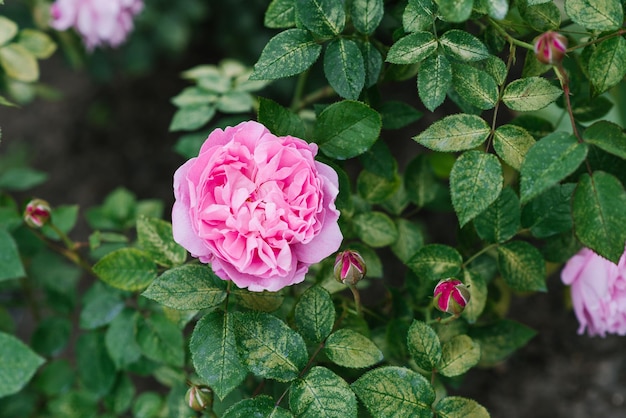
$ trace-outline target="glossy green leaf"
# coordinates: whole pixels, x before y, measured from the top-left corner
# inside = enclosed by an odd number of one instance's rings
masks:
[[[520,227],[521,208],[518,196],[510,187],[505,187],[499,197],[483,212],[474,219],[474,224],[476,231],[482,240],[492,243],[501,243],[507,241],[516,234]]]
[[[142,295],[158,302],[170,308],[186,310],[204,309],[216,306],[226,298],[226,282],[215,275],[209,267],[204,265],[191,264],[170,269],[166,271],[152,282]]]
[[[622,159],[626,159],[626,136],[620,126],[611,122],[602,120],[595,123],[590,126],[584,131],[583,136],[584,141],[593,145],[607,152],[622,158]]]
[[[462,22],[468,19],[472,11],[473,0],[438,0],[439,12],[443,20],[451,22]]]
[[[324,54],[324,73],[331,87],[343,98],[354,100],[358,99],[365,84],[365,73],[364,60],[359,47],[354,41],[342,38],[338,38],[329,43]]]
[[[618,29],[623,25],[624,15],[622,4],[619,0],[565,0],[565,10],[568,16],[575,22],[588,29],[604,31]]]
[[[409,0],[407,5],[404,10],[402,17],[402,21],[405,32],[415,32],[422,31],[431,27],[436,18],[436,8],[433,0]]]
[[[465,320],[470,323],[475,323],[482,313],[487,303],[488,291],[487,283],[481,275],[471,270],[463,269],[462,281],[468,288],[471,296],[469,301],[463,311],[462,315]]]
[[[538,141],[528,151],[520,170],[521,177],[520,192],[521,203],[525,203],[554,185],[577,169],[587,155],[588,147],[585,143],[579,143],[573,135],[563,132],[555,132]]]
[[[254,66],[254,70],[249,80],[259,80],[264,79],[269,80],[287,77],[303,72],[311,66],[318,58],[322,50],[322,46],[318,44],[309,32],[303,29],[288,29],[274,36],[265,46],[258,61]]]
[[[389,180],[379,176],[366,170],[361,170],[357,179],[357,189],[360,195],[367,201],[371,203],[382,203],[393,195],[398,189],[400,187],[401,181],[400,177],[396,175],[393,179]]]
[[[374,32],[382,20],[384,12],[384,4],[383,0],[353,0],[350,10],[351,20],[357,31],[364,34],[369,35]]]
[[[83,307],[80,313],[79,324],[82,329],[94,329],[110,323],[124,309],[125,303],[120,291],[111,287],[105,285],[101,282],[97,282],[83,295]]]
[[[170,321],[164,314],[153,314],[146,318],[140,317],[137,323],[136,339],[143,355],[152,360],[161,363],[177,367],[182,367],[185,359],[184,342],[182,332],[175,323]]]
[[[291,411],[299,417],[306,418],[357,418],[357,403],[355,395],[348,384],[340,377],[327,368],[317,366],[312,368],[305,376],[292,384],[289,395],[289,403]]]
[[[251,372],[260,377],[286,382],[295,380],[308,361],[308,356],[303,338],[289,327],[281,320],[269,314],[252,312],[245,313],[233,312],[235,334],[240,357]]]
[[[383,360],[383,355],[379,348],[368,338],[357,332],[347,328],[343,328],[336,331],[327,338],[324,347],[324,352],[329,359],[334,363],[341,366],[351,368],[362,368],[369,367]]]
[[[543,32],[550,30],[555,30],[559,28],[561,21],[561,13],[557,5],[552,1],[545,3],[532,5],[530,4],[526,5],[524,1],[520,2],[517,2],[521,17],[536,31]]]
[[[453,29],[444,33],[439,39],[441,45],[445,54],[454,59],[462,61],[479,61],[488,58],[490,54],[485,45],[476,37],[465,31],[457,29]]]
[[[411,258],[407,264],[418,277],[428,280],[438,280],[455,276],[460,272],[463,260],[461,255],[455,248],[441,244],[429,244],[420,248]]]
[[[364,60],[365,76],[365,87],[368,88],[374,85],[378,82],[381,72],[383,63],[383,59],[380,52],[372,42],[368,41],[357,42]]]
[[[527,152],[535,143],[535,139],[522,127],[510,124],[506,124],[498,127],[494,134],[494,141],[493,145],[496,152],[501,159],[515,169],[519,171],[525,158]]]
[[[0,46],[5,44],[12,39],[13,39],[18,32],[18,26],[14,21],[3,16],[0,16]]]
[[[106,331],[105,338],[105,345],[110,356],[117,369],[124,369],[138,360],[141,356],[141,350],[136,340],[136,328],[139,317],[139,313],[128,308],[119,313],[110,324]]]
[[[479,342],[481,349],[481,358],[479,364],[482,367],[491,367],[501,362],[518,349],[522,347],[531,339],[536,335],[536,332],[528,327],[515,321],[507,319],[502,319],[487,325],[472,327],[469,334],[473,340]]]
[[[236,345],[232,315],[227,313],[213,312],[206,315],[196,324],[190,340],[189,347],[194,368],[202,380],[209,385],[218,397],[222,400],[243,381],[247,374],[247,370],[238,356]]]
[[[395,42],[388,51],[386,61],[395,64],[414,64],[419,63],[436,51],[438,44],[433,34],[429,32],[422,31],[409,34]]]
[[[76,358],[78,373],[79,377],[84,388],[98,398],[107,394],[112,388],[116,378],[116,369],[105,347],[104,334],[94,331],[80,335],[76,343]]]
[[[232,289],[230,294],[235,296],[238,303],[243,307],[257,311],[264,312],[272,312],[278,309],[282,304],[285,298],[282,292],[272,292],[268,291],[258,292],[252,292],[245,289]]]
[[[498,159],[493,154],[489,154],[479,151],[467,151],[458,158],[454,165],[450,174],[450,181],[451,199],[461,227],[488,208],[499,196],[503,186],[503,179],[502,168]]]
[[[420,368],[427,372],[434,370],[440,364],[442,353],[442,348],[438,336],[432,328],[423,321],[414,320],[408,331],[407,340],[408,351],[413,359]]]
[[[484,407],[472,399],[456,396],[446,396],[437,403],[435,407],[435,411],[438,417],[445,418],[465,418],[469,417],[476,418],[490,418],[490,415]]]
[[[150,284],[157,276],[157,269],[155,263],[143,252],[133,248],[123,248],[108,254],[95,264],[93,268],[95,274],[102,280],[109,285],[123,290],[134,291],[142,290]]]
[[[595,97],[577,101],[574,105],[572,112],[576,121],[579,122],[585,122],[594,121],[605,116],[610,112],[614,105],[607,97],[603,96]]]
[[[49,35],[44,32],[26,28],[21,30],[19,37],[18,43],[35,56],[36,58],[43,59],[49,58],[56,50],[56,45]],[[0,44],[2,44],[1,39]]]
[[[402,262],[407,263],[410,258],[424,245],[424,237],[421,228],[416,224],[408,220],[402,218],[396,219],[396,225],[398,232],[398,238],[394,244],[392,244],[391,248],[393,252]]]
[[[0,397],[4,397],[19,392],[30,380],[38,369],[45,361],[20,340],[9,334],[0,331]]]
[[[267,9],[264,16],[264,25],[269,28],[276,29],[280,29],[293,27],[296,23],[295,4],[295,0],[272,0]]]
[[[427,380],[421,375],[407,368],[391,366],[377,368],[365,373],[351,385],[357,396],[374,418],[402,418],[406,417],[423,418],[432,418],[431,406],[435,399],[435,392]]]
[[[498,87],[494,78],[486,72],[475,68],[466,64],[459,63],[452,65],[452,85],[460,96],[470,104],[480,109],[485,110],[493,108],[498,100]]]
[[[480,117],[475,115],[461,114],[453,114],[445,117],[435,122],[414,138],[417,142],[426,147],[436,151],[452,152],[466,150],[474,148],[482,144],[487,138],[490,132],[490,128],[486,121]]]
[[[505,105],[513,110],[520,111],[530,111],[542,109],[557,99],[562,94],[562,90],[550,83],[547,79],[540,77],[529,77],[516,80],[508,84],[504,91],[502,99]]]
[[[167,267],[183,264],[187,257],[187,252],[184,248],[174,241],[172,233],[172,227],[171,223],[155,218],[148,218],[144,216],[140,216],[137,221],[137,237],[139,246],[158,264]]]
[[[359,238],[368,245],[375,248],[387,246],[392,244],[396,241],[398,234],[394,223],[385,213],[377,211],[372,211],[359,214],[353,220],[355,231]]]
[[[186,106],[176,111],[169,126],[169,131],[178,131],[182,130],[191,131],[201,128],[213,118],[216,112],[215,104],[197,104],[196,105]]]
[[[617,264],[624,251],[624,244],[626,240],[626,213],[623,209],[626,202],[626,193],[620,181],[612,175],[601,171],[595,171],[593,175],[583,174],[573,196],[572,211],[576,235],[583,244],[614,263]]]
[[[417,79],[418,91],[419,97],[426,108],[432,112],[444,102],[446,94],[452,84],[452,67],[448,59],[443,55],[436,54],[425,59],[421,64]]]
[[[23,82],[35,82],[39,77],[39,67],[35,56],[22,45],[15,43],[11,43],[0,48],[0,65],[7,76],[16,80]]]
[[[523,292],[534,291],[546,291],[546,269],[545,262],[542,255],[536,247],[524,241],[512,241],[498,247],[498,268],[505,282],[514,290]]]
[[[0,281],[25,277],[26,275],[18,250],[16,242],[10,234],[4,228],[0,228]]]
[[[322,152],[331,158],[342,159],[352,158],[365,152],[373,145],[378,138],[382,127],[382,122],[380,114],[361,102],[344,100],[333,104],[327,107],[320,113],[315,127],[314,136]]]
[[[434,200],[436,196],[436,187],[433,169],[426,156],[422,154],[413,159],[406,168],[404,176],[405,186],[408,198],[418,207],[422,207]]]
[[[287,109],[270,99],[259,97],[258,121],[267,127],[274,135],[281,136],[285,136],[290,135],[299,138],[304,138],[306,134],[305,126],[301,118]]]
[[[607,39],[599,43],[589,58],[589,65],[588,69],[591,82],[595,89],[597,94],[603,93],[621,81],[626,74],[626,40],[620,36]]]
[[[293,414],[289,411],[275,405],[275,401],[270,397],[266,395],[261,395],[253,398],[241,400],[229,407],[222,416],[222,418],[294,418]]]
[[[334,0],[296,0],[296,16],[298,21],[308,30],[320,37],[333,37],[338,35],[343,31],[345,24],[346,16],[343,3],[339,3]]]
[[[480,359],[480,344],[473,340],[468,335],[457,335],[442,345],[442,353],[441,360],[438,366],[438,371],[444,376],[450,377],[457,376],[465,373],[472,367],[476,365]]]
[[[522,212],[522,223],[525,228],[529,228],[532,235],[538,238],[544,238],[571,230],[573,224],[571,210],[571,201],[575,186],[575,184],[569,183],[570,184],[555,185],[526,204]]]
[[[400,101],[387,101],[381,105],[378,109],[382,117],[383,129],[400,129],[418,120],[422,117],[422,113],[407,103]]]
[[[295,307],[295,313],[294,317],[296,326],[300,334],[306,339],[314,343],[318,343],[324,340],[332,331],[335,320],[335,309],[330,295],[327,290],[319,286],[312,286],[303,293]]]

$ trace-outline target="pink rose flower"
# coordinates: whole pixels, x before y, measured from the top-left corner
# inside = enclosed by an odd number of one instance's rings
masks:
[[[626,256],[622,255],[617,265],[598,255],[588,248],[584,248],[568,261],[562,271],[561,278],[563,283],[571,286],[571,294],[574,309],[580,325],[577,333],[582,334],[586,329],[589,336],[599,335],[604,337],[607,333],[626,335]]]
[[[318,146],[290,136],[277,137],[261,124],[250,121],[223,130],[217,129],[212,132],[202,146],[198,156],[189,160],[178,169],[174,176],[174,203],[172,217],[174,239],[202,262],[211,264],[214,271],[221,279],[233,281],[237,286],[254,291],[274,291],[302,281],[310,265],[318,262],[337,251],[343,238],[337,223],[339,216],[334,204],[338,191],[338,178],[336,172],[328,166],[314,160]]]
[[[133,18],[143,9],[143,0],[57,0],[50,8],[52,19],[51,26],[55,29],[61,31],[66,30],[72,27],[80,34],[88,50],[92,51],[96,46],[105,45],[116,47],[124,41],[133,28]]]

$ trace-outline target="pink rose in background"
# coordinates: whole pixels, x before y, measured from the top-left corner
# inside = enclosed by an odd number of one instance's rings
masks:
[[[133,18],[143,9],[143,0],[58,0],[51,5],[52,27],[57,30],[62,31],[73,27],[81,36],[88,50],[92,51],[96,46],[105,45],[115,47],[121,44],[133,28]]]
[[[274,291],[302,281],[310,265],[318,262],[337,251],[343,238],[337,223],[339,216],[334,204],[338,191],[338,178],[336,172],[328,166],[314,160],[318,146],[290,136],[277,137],[261,124],[250,121],[223,130],[219,129],[212,132],[202,146],[198,156],[189,160],[177,170],[174,176],[174,203],[172,217],[174,239],[202,262],[210,263],[216,274],[224,280],[232,280],[237,286],[254,291]]]
[[[617,265],[598,255],[588,248],[584,248],[567,262],[561,274],[561,278],[564,284],[571,286],[571,293],[574,309],[580,325],[577,333],[582,334],[586,329],[589,336],[599,335],[604,337],[608,333],[626,335],[626,256],[622,255]]]

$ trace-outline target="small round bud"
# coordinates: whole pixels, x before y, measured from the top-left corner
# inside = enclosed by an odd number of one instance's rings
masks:
[[[49,203],[41,199],[33,199],[26,205],[24,213],[24,220],[26,224],[33,228],[40,228],[48,222],[50,218],[51,209]]]
[[[213,404],[213,393],[211,389],[206,386],[194,386],[196,385],[190,387],[186,393],[185,397],[185,401],[188,406],[195,411],[199,412],[204,410],[208,408],[212,408]]]
[[[336,280],[341,283],[348,285],[354,285],[362,279],[366,274],[366,265],[364,260],[358,252],[350,250],[346,250],[337,254],[334,266],[334,275]]]
[[[548,31],[534,39],[534,50],[536,58],[542,63],[551,65],[560,63],[566,53],[568,42],[566,37],[556,32]]]
[[[470,294],[469,290],[460,280],[447,278],[440,281],[434,288],[434,299],[433,304],[438,310],[455,315],[459,315],[463,311],[470,299]]]

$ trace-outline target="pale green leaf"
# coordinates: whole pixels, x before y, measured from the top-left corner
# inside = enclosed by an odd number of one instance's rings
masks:
[[[620,126],[611,122],[602,120],[595,123],[590,126],[584,131],[583,136],[584,141],[593,145],[609,153],[617,156],[623,159],[626,159],[626,136]]]
[[[474,148],[482,144],[488,137],[490,132],[490,128],[486,121],[480,117],[475,115],[461,114],[453,114],[445,117],[435,122],[413,139],[422,145],[433,150],[449,152],[466,150]]]
[[[296,19],[307,29],[318,36],[327,38],[337,36],[343,31],[345,24],[346,16],[343,3],[332,0],[296,0]]]
[[[444,33],[439,40],[444,52],[449,56],[454,59],[462,61],[479,61],[488,58],[490,55],[486,46],[476,37],[465,31],[457,29],[453,29]],[[455,0],[450,1],[455,2]]]
[[[16,242],[10,234],[4,228],[0,228],[0,281],[25,277],[26,275],[21,259]]]
[[[498,127],[494,134],[494,141],[493,145],[496,152],[501,159],[515,169],[519,171],[528,151],[535,143],[535,139],[523,128],[519,126],[510,124],[506,124]]]
[[[561,96],[562,92],[560,88],[553,85],[546,79],[541,77],[529,77],[516,80],[508,84],[504,91],[502,100],[510,109],[518,111],[530,111],[542,109],[554,101]]]
[[[623,6],[620,0],[565,0],[565,11],[570,18],[575,22],[588,29],[604,31],[617,29],[622,26],[624,18]]]
[[[439,12],[443,20],[451,22],[462,22],[468,19],[472,11],[473,0],[438,0]]]
[[[14,38],[18,31],[18,26],[14,21],[3,16],[0,16],[0,46],[4,45],[12,39]]]
[[[362,213],[354,217],[353,222],[356,233],[363,242],[374,248],[382,247],[393,244],[399,236],[394,223],[385,213],[377,211],[368,212]]]
[[[142,290],[148,286],[157,276],[157,269],[155,263],[142,251],[132,248],[122,248],[108,254],[95,264],[93,268],[95,274],[102,280],[109,285],[123,290],[134,291]]]
[[[269,28],[276,29],[289,28],[295,26],[296,22],[295,15],[295,0],[272,0],[267,9],[264,16],[264,25]]]
[[[25,344],[15,337],[0,331],[0,397],[4,397],[19,392],[30,380],[37,370],[45,361]]]
[[[344,328],[336,331],[327,338],[324,347],[324,352],[331,361],[336,364],[344,367],[353,368],[362,368],[369,367],[383,360],[383,354],[371,340],[359,333],[350,329]]]
[[[183,264],[187,257],[187,252],[184,248],[174,241],[171,223],[155,218],[148,218],[144,216],[140,216],[137,220],[136,224],[138,244],[156,263],[166,267],[170,267]]]
[[[480,361],[480,344],[473,340],[468,335],[457,335],[442,345],[442,354],[440,362],[438,366],[438,371],[443,375],[449,377],[457,376],[466,372]]]
[[[545,262],[542,255],[536,247],[524,241],[512,241],[498,247],[498,268],[505,282],[513,289],[517,291],[546,291],[546,269]]]
[[[458,63],[452,65],[452,85],[460,96],[467,102],[481,110],[487,110],[493,108],[498,100],[498,87],[494,78],[486,72],[478,69],[466,64]]]
[[[294,318],[296,326],[301,335],[310,341],[318,343],[324,340],[331,332],[333,328],[335,320],[335,309],[330,294],[323,288],[319,286],[313,286],[305,291],[296,305]]]
[[[402,16],[403,27],[406,32],[417,32],[422,31],[431,27],[436,18],[436,8],[433,0],[409,0]]]
[[[18,43],[21,45],[36,57],[36,58],[43,59],[49,58],[56,50],[56,45],[49,35],[41,31],[25,28],[20,33]],[[2,44],[1,40],[0,44]]]
[[[431,32],[422,31],[409,34],[395,42],[389,50],[386,61],[396,64],[412,64],[420,62],[437,50],[437,41]]]
[[[183,130],[192,131],[200,128],[210,121],[216,113],[216,109],[214,104],[195,104],[193,105],[185,106],[176,111],[169,126],[169,131],[176,131]]]
[[[487,283],[481,275],[471,270],[463,269],[462,282],[468,287],[470,294],[470,299],[462,312],[462,316],[468,323],[475,323],[482,313],[487,303],[488,295],[488,288]]]
[[[599,43],[589,58],[589,65],[588,69],[591,82],[595,89],[597,94],[603,93],[621,81],[626,73],[626,40],[620,36],[607,39]]]
[[[422,321],[414,320],[408,331],[407,340],[407,346],[410,354],[413,359],[420,368],[427,372],[434,370],[439,364],[441,360],[442,352],[441,344],[437,335],[431,327]]]
[[[442,399],[436,404],[435,409],[438,417],[443,418],[490,418],[490,415],[485,408],[474,400],[457,396],[447,396]]]
[[[407,264],[418,277],[428,280],[439,280],[455,276],[460,272],[463,260],[461,255],[455,248],[441,244],[428,244],[420,248],[411,258]]]
[[[357,418],[357,403],[355,395],[348,384],[340,377],[327,368],[315,366],[304,377],[293,383],[290,389],[289,400],[290,409],[299,417],[304,418]]]
[[[228,408],[222,416],[222,418],[293,418],[293,414],[289,411],[276,405],[274,400],[270,397],[266,395],[261,395],[253,398],[241,400]]]
[[[398,232],[398,240],[390,247],[394,253],[402,262],[407,263],[410,258],[424,245],[424,237],[421,228],[415,223],[405,219],[401,218],[396,220],[396,225]]]
[[[161,363],[181,368],[184,363],[185,357],[184,342],[182,332],[175,323],[171,322],[165,315],[153,313],[152,315],[146,318],[140,317],[137,323],[136,340],[140,348],[143,355],[152,360]]]
[[[452,84],[452,68],[448,59],[443,55],[436,54],[425,59],[421,64],[417,79],[418,91],[419,97],[426,108],[432,112],[444,102],[446,94]]]
[[[35,56],[22,45],[15,43],[11,43],[0,48],[0,64],[7,76],[16,80],[24,82],[35,82],[39,77],[39,67]]]

